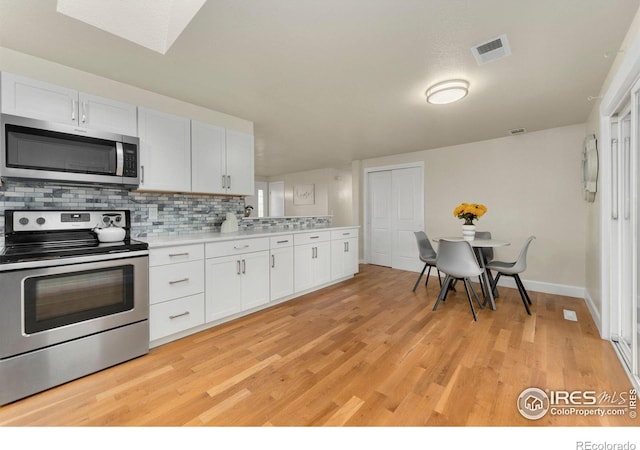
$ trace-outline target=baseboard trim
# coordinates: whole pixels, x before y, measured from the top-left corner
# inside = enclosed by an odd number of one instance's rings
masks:
[[[583,287],[559,284],[522,279],[522,281],[527,291],[539,292],[570,297],[585,299],[586,291]],[[501,277],[498,283],[499,286],[517,289],[514,279],[511,277]],[[437,271],[432,271],[430,277],[437,277]],[[592,301],[591,303],[590,310],[593,305]]]
[[[598,330],[599,335],[602,339],[609,340],[611,336],[604,336],[602,326],[602,318],[600,312],[594,303],[592,298],[589,294],[588,290],[585,289],[585,294],[584,299],[593,320]]]

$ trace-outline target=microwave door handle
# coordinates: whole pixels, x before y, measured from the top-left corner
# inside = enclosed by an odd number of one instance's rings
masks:
[[[118,176],[123,176],[124,156],[123,146],[122,142],[116,142],[116,175]]]

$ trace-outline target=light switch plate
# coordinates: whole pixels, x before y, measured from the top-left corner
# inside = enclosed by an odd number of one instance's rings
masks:
[[[564,309],[563,312],[565,321],[566,320],[575,321],[577,322],[577,316],[574,310],[568,310]]]
[[[149,205],[148,210],[148,216],[150,221],[156,221],[158,218],[158,209],[157,205]]]

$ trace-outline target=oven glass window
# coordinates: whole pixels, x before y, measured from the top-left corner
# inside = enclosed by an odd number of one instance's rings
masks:
[[[131,264],[118,267],[43,276],[29,278],[24,281],[25,309],[25,332],[29,334],[55,328],[133,309],[133,281],[134,269]]]

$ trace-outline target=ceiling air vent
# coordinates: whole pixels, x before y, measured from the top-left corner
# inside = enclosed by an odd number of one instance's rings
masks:
[[[472,48],[471,50],[478,64],[481,65],[510,55],[511,53],[510,47],[505,33],[499,36],[484,42]]]
[[[509,130],[509,134],[512,135],[522,134],[527,132],[526,128],[517,128]]]

